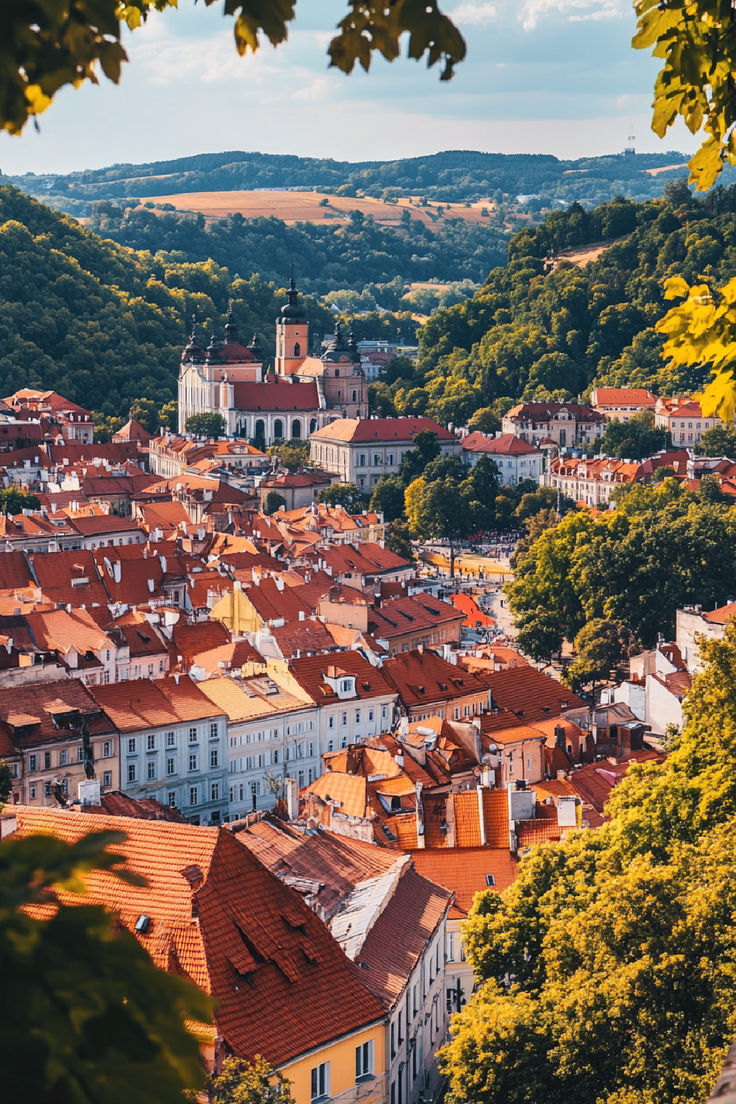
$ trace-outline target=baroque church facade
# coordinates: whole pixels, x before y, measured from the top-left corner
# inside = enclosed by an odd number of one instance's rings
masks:
[[[188,344],[182,354],[178,383],[179,432],[185,432],[187,420],[194,414],[220,413],[225,421],[225,432],[228,437],[243,437],[263,448],[288,439],[303,439],[338,418],[365,418],[368,414],[368,395],[367,382],[352,333],[346,341],[338,325],[319,356],[309,356],[309,325],[292,275],[284,305],[276,321],[276,354],[273,371],[264,370],[263,358],[255,342],[248,346],[241,343],[230,311],[227,319],[224,342],[214,338],[206,348],[199,344],[196,323]]]

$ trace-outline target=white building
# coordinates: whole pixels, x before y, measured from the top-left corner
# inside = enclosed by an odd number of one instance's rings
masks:
[[[512,486],[528,479],[539,484],[544,468],[544,456],[543,452],[523,439],[512,434],[505,434],[494,437],[475,431],[462,439],[463,457],[473,467],[483,455],[488,455],[498,466],[500,484]]]
[[[188,676],[175,676],[153,681],[143,679],[92,688],[91,692],[120,734],[120,787],[133,798],[152,798],[177,809],[195,824],[218,824],[225,821],[228,811],[226,746],[227,719],[222,710],[211,702]]]
[[[730,602],[724,606],[710,611],[704,611],[700,605],[687,606],[676,611],[676,642],[685,665],[690,673],[694,674],[703,669],[700,657],[700,638],[711,640],[723,639],[728,622],[736,615],[736,602]]]
[[[455,435],[428,417],[404,417],[400,418],[341,418],[310,434],[310,461],[335,476],[339,482],[354,483],[361,490],[370,492],[380,478],[397,472],[404,454],[414,448],[414,439],[419,432],[430,431],[436,435],[442,455],[460,455],[461,443]]]
[[[197,687],[228,717],[228,783],[230,820],[240,819],[251,811],[273,809],[277,799],[283,796],[285,778],[292,777],[301,789],[311,783],[321,770],[317,707],[289,676],[284,664],[277,674],[275,669],[247,678],[218,677],[200,682]]]

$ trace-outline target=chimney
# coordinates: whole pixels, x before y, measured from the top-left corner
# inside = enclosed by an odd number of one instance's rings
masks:
[[[99,781],[95,780],[85,780],[78,783],[78,798],[82,807],[89,806],[101,806],[101,786]]]
[[[423,785],[421,781],[417,781],[415,787],[415,812],[417,835],[417,849],[424,849],[426,845],[422,798],[422,793]]]
[[[284,783],[285,798],[288,820],[292,822],[298,819],[299,806],[298,789],[296,780],[292,778],[287,778]]]
[[[476,788],[478,803],[478,810],[481,846],[486,846],[487,842],[484,809],[483,787],[479,785]]]

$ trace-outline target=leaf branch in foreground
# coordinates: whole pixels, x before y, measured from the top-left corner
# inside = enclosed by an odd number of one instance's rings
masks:
[[[4,0],[0,5],[0,128],[19,135],[28,121],[46,110],[60,88],[98,82],[99,73],[118,84],[127,54],[121,41],[124,28],[132,32],[140,27],[151,12],[178,6],[178,0]],[[408,33],[408,56],[417,60],[426,55],[429,66],[442,62],[441,80],[448,80],[466,52],[465,42],[451,19],[440,11],[437,0],[348,0],[348,11],[328,49],[330,64],[349,74],[357,62],[367,71],[375,50],[390,62],[399,55],[400,38]],[[275,47],[285,41],[296,10],[296,0],[223,0],[223,14],[233,17],[235,46],[240,55],[259,49],[262,36]],[[219,0],[203,0],[208,8]]]
[[[704,366],[712,369],[712,378],[699,397],[704,416],[709,417],[717,415],[727,422],[733,421],[736,405],[736,381],[733,376],[736,363],[736,277],[719,289],[704,282],[690,286],[682,277],[673,277],[665,282],[665,299],[684,297],[682,302],[672,308],[656,323],[656,329],[667,336],[661,353],[671,368]]]
[[[652,50],[654,56],[664,61],[656,80],[653,105],[652,130],[662,138],[680,115],[693,135],[703,130],[707,136],[689,163],[691,181],[700,190],[707,190],[715,181],[725,161],[736,162],[736,135],[733,128],[736,121],[736,15],[730,0],[634,0],[638,29],[631,42],[635,48]]]

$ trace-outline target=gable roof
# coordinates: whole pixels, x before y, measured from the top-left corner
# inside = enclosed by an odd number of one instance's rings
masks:
[[[509,456],[534,455],[541,455],[540,450],[512,434],[505,434],[495,437],[490,437],[480,431],[476,431],[467,435],[462,441],[463,450],[467,451]]]
[[[260,1053],[275,1067],[383,1018],[383,1010],[325,927],[295,892],[278,880],[225,829],[132,819],[125,821],[126,840],[113,849],[126,855],[127,867],[145,878],[144,886],[130,886],[106,871],[92,871],[85,876],[87,894],[69,899],[71,904],[99,903],[115,911],[160,968],[182,973],[215,997],[215,1019],[218,1032],[236,1055],[250,1059]],[[16,806],[14,810],[21,834],[42,830],[70,842],[93,830],[121,828],[118,818]],[[141,913],[152,919],[145,934],[134,931]],[[309,1016],[301,998],[309,1000]]]
[[[310,435],[310,439],[334,441],[355,444],[375,442],[380,443],[411,443],[419,432],[428,430],[436,434],[438,441],[447,442],[456,440],[455,435],[428,417],[397,417],[399,418],[338,419],[319,429]]]

